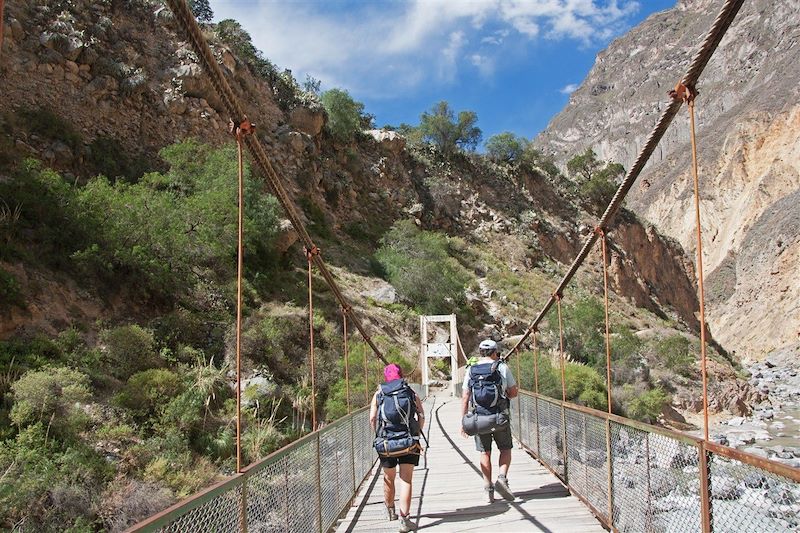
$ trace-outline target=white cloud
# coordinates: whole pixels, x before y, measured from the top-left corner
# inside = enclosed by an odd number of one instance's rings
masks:
[[[285,2],[273,0],[211,0],[217,19],[232,18],[239,20],[251,34],[255,45],[271,60],[281,67],[290,67],[299,79],[309,74],[323,81],[324,87],[342,87],[365,96],[393,96],[433,80],[439,83],[449,83],[455,80],[462,66],[473,65],[485,78],[493,75],[507,54],[509,48],[535,39],[571,40],[583,45],[607,39],[620,31],[629,16],[638,9],[638,3],[631,0],[471,0],[467,1],[421,0],[382,2],[328,2],[321,1]]]
[[[480,74],[485,78],[492,78],[495,71],[495,62],[492,58],[479,54],[472,54],[469,59],[473,66],[476,67]]]
[[[577,84],[569,84],[567,85],[558,91],[562,94],[570,94],[577,90],[578,86]]]

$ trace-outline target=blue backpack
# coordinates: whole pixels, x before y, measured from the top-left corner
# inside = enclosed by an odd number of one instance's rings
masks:
[[[499,361],[488,363],[482,363],[471,366],[470,370],[471,401],[475,409],[476,414],[481,415],[490,415],[499,413],[508,408],[507,400],[503,391],[502,384],[502,376],[498,369]]]
[[[420,453],[419,436],[420,432],[419,425],[415,416],[416,412],[415,393],[403,379],[398,379],[380,385],[380,391],[377,396],[378,414],[376,437],[374,445],[380,457],[391,457],[413,453]]]

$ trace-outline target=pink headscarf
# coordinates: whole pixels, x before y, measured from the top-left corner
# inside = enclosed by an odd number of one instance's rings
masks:
[[[402,369],[396,364],[388,364],[384,369],[384,377],[387,382],[402,378],[403,376]]]

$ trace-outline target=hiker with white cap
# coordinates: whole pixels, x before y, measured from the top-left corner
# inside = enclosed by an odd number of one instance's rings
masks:
[[[506,500],[512,501],[516,498],[509,488],[507,476],[510,465],[513,446],[510,423],[510,400],[518,395],[518,388],[514,377],[508,365],[499,358],[499,348],[495,340],[485,339],[479,344],[480,358],[465,371],[462,398],[462,436],[474,435],[476,448],[481,453],[480,464],[488,503],[493,503],[495,489]],[[499,472],[496,482],[492,485],[492,441],[496,442],[499,453]]]

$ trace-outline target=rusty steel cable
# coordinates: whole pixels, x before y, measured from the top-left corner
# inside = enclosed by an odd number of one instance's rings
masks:
[[[312,277],[313,264],[312,259],[317,250],[305,250],[305,254],[307,258],[308,268],[308,305],[309,327],[309,354],[311,381],[311,397],[312,419],[312,431],[316,431],[317,427],[316,396],[316,373],[314,337],[313,300]]]
[[[604,229],[608,228],[620,209],[623,201],[682,105],[682,100],[673,98],[662,114],[633,165],[626,175],[596,226]],[[745,0],[727,0],[721,10],[698,51],[694,57],[682,81],[685,85],[694,86]],[[598,238],[598,234],[594,231],[589,237],[555,290],[553,294],[561,294],[585,259]],[[507,358],[527,340],[534,328],[538,326],[555,302],[555,298],[551,296],[537,316],[516,344],[506,354]]]
[[[237,473],[241,473],[241,352],[242,303],[243,254],[243,220],[244,202],[243,171],[242,132],[236,127],[238,174],[238,227],[237,234],[238,238],[237,255],[237,297],[236,320],[236,455]]]
[[[176,19],[196,53],[226,111],[236,120],[242,120],[245,116],[244,111],[222,73],[221,69],[191,11],[185,0],[166,0]],[[253,135],[245,138],[245,143],[261,173],[267,180],[295,230],[306,248],[310,250],[316,247],[303,223],[298,211],[281,181],[257,136]],[[351,320],[375,354],[384,364],[388,364],[385,358],[363,326],[357,316],[351,308],[320,254],[316,254],[312,260],[341,306],[350,310]]]
[[[692,169],[694,189],[694,201],[696,225],[698,285],[699,293],[699,301],[701,349],[701,367],[703,395],[704,437],[707,442],[709,440],[708,405],[708,383],[706,355],[706,328],[704,298],[704,283],[702,253],[702,235],[700,214],[699,181],[697,158],[694,105],[695,95],[694,91],[690,91],[687,95],[687,103],[690,119],[690,130],[692,161]]]
[[[348,338],[347,311],[342,308],[343,328],[343,352],[345,371],[346,397],[347,413],[350,414],[351,412],[350,384],[349,363]]]
[[[611,389],[612,385],[611,378],[611,344],[609,314],[609,299],[608,282],[606,236],[604,231],[600,228],[598,228],[601,238],[602,259],[604,290],[605,331],[605,335],[607,372],[607,409],[608,413],[612,413],[612,393]]]

